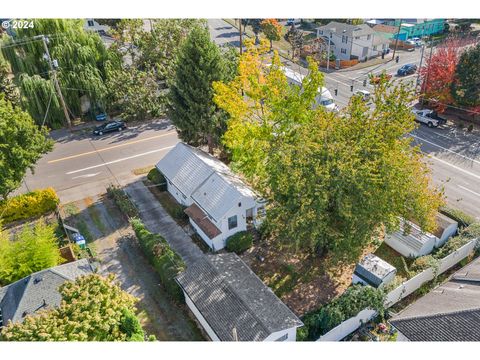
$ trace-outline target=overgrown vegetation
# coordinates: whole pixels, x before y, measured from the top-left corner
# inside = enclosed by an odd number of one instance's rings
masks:
[[[161,283],[172,299],[179,302],[183,301],[183,293],[180,288],[175,279],[177,275],[185,269],[185,265],[181,257],[171,248],[166,240],[160,235],[149,232],[144,225],[139,219],[135,218],[131,220],[131,224],[142,249],[159,276]]]
[[[226,239],[226,247],[228,251],[233,252],[240,254],[250,248],[253,244],[253,236],[250,232],[246,231],[240,231]]]
[[[52,211],[54,211],[59,203],[59,199],[53,188],[48,188],[41,190],[37,190],[21,195],[0,202],[0,217],[3,223],[7,224],[14,221],[27,219],[40,216]]]
[[[328,304],[315,311],[308,314],[303,317],[304,327],[300,328],[297,334],[297,340],[302,341],[314,341],[344,321],[355,316],[361,311],[365,309],[375,310],[381,316],[383,316],[384,310],[385,293],[380,289],[376,289],[369,286],[357,285],[353,285],[346,290],[342,295]]]
[[[113,274],[105,278],[97,274],[78,277],[74,282],[67,282],[60,286],[59,290],[62,300],[60,307],[55,309],[41,311],[35,316],[28,315],[23,322],[11,323],[4,327],[1,334],[2,339],[8,341],[144,341],[145,334],[135,314],[135,303],[139,300],[121,289],[114,281]]]
[[[476,221],[474,217],[467,214],[460,210],[446,206],[442,206],[438,211],[445,215],[458,222],[460,228],[468,227]]]
[[[115,203],[123,214],[128,218],[139,217],[138,210],[132,202],[126,193],[121,189],[113,185],[112,185],[107,188],[107,193],[110,198],[114,200]]]
[[[167,185],[166,180],[163,174],[155,167],[148,172],[147,179],[161,191],[166,191],[167,189]]]
[[[11,236],[8,232],[0,230],[0,286],[7,285],[38,271],[59,265],[64,261],[60,254],[55,233],[55,225],[48,225],[43,221],[38,221],[33,226],[29,224],[25,225],[19,233],[14,234],[11,240]]]

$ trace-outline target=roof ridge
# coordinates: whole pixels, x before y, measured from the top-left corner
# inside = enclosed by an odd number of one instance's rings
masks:
[[[480,304],[479,306],[474,308],[447,312],[442,312],[430,315],[414,316],[413,316],[402,318],[392,320],[392,322],[402,321],[406,321],[420,319],[435,318],[444,316],[449,315],[455,315],[465,313],[473,312],[477,312],[477,310],[480,314]]]

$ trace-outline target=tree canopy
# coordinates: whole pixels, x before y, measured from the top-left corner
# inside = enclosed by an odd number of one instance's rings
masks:
[[[53,225],[48,225],[43,221],[38,221],[33,227],[28,225],[24,226],[22,230],[13,236],[13,242],[10,238],[10,234],[5,231],[0,232],[0,285],[7,285],[25,277],[35,272],[61,264],[64,260],[60,255]]]
[[[22,96],[22,105],[30,114],[38,124],[43,124],[45,117],[45,124],[51,127],[59,127],[65,124],[65,116],[52,83],[49,65],[44,57],[45,51],[41,39],[33,39],[38,35],[46,35],[48,39],[48,45],[52,60],[58,60],[58,80],[67,106],[71,114],[78,117],[82,116],[82,96],[86,96],[92,105],[102,102],[105,92],[105,72],[106,50],[98,34],[83,30],[84,19],[36,19],[34,28],[17,28],[13,39],[5,37],[3,42],[5,46],[2,50],[5,57],[10,63]]]
[[[213,95],[212,82],[232,79],[232,61],[231,50],[228,50],[225,56],[216,44],[211,41],[208,29],[199,26],[193,29],[179,51],[176,67],[175,77],[169,91],[169,117],[176,127],[182,140],[195,146],[207,144],[211,153],[220,143],[220,139],[226,129],[225,121],[226,113],[219,109],[213,101]]]
[[[310,60],[309,73],[302,81],[302,86],[289,86],[277,53],[270,59],[265,46],[258,48],[250,46],[240,59],[239,75],[230,83],[214,83],[215,102],[230,115],[224,141],[232,156],[233,166],[243,174],[270,203],[267,213],[267,223],[279,234],[278,238],[298,249],[302,248],[320,252],[331,250],[354,256],[370,242],[382,227],[392,230],[398,227],[400,216],[417,221],[425,231],[435,228],[435,214],[443,199],[441,193],[432,187],[428,169],[418,148],[413,146],[408,135],[416,126],[408,104],[413,95],[403,85],[394,86],[383,80],[375,89],[373,110],[356,97],[342,113],[327,112],[324,108],[315,104],[318,89],[323,85],[323,76],[318,70],[317,64]]]
[[[122,290],[114,280],[114,274],[105,278],[97,274],[78,277],[74,282],[65,282],[59,289],[62,299],[60,307],[55,309],[44,310],[33,316],[29,315],[24,319],[23,323],[10,323],[2,329],[1,336],[4,340],[12,341],[144,341],[144,333],[135,314],[135,308],[136,298]]]
[[[266,37],[270,42],[270,50],[272,50],[273,46],[273,41],[277,41],[281,39],[282,30],[282,26],[280,25],[276,19],[264,19],[261,23],[262,30]]]
[[[0,97],[2,97],[9,102],[14,106],[20,105],[20,100],[18,88],[15,85],[10,77],[10,71],[8,62],[5,61],[0,52]]]
[[[461,54],[456,70],[456,80],[452,84],[452,94],[457,103],[460,105],[472,108],[476,107],[480,107],[480,44],[479,44],[466,50]]]
[[[284,36],[285,40],[291,45],[292,51],[292,59],[294,59],[297,54],[301,49],[304,43],[304,40],[302,32],[298,29],[296,28],[294,24],[293,23],[289,30]]]
[[[49,139],[47,129],[43,127],[39,128],[34,122],[30,115],[19,108],[21,107],[12,107],[11,103],[4,99],[0,95],[0,195],[4,200],[13,191],[19,187],[27,169],[34,170],[35,163],[40,159],[42,155],[50,151],[53,147],[53,141]]]

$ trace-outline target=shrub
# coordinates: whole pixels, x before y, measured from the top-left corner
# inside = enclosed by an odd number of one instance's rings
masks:
[[[476,221],[475,218],[457,209],[451,208],[447,206],[442,206],[439,211],[443,214],[453,219],[459,223],[459,227],[467,227],[472,224]]]
[[[469,131],[467,132],[472,132],[474,128],[473,124],[470,124],[467,129]]]
[[[8,223],[19,220],[23,220],[39,216],[52,211],[55,210],[59,202],[59,198],[53,188],[46,188],[48,189],[37,190],[21,195],[0,202],[0,214],[3,214],[2,219],[4,223]]]
[[[136,207],[132,202],[126,193],[121,189],[112,185],[107,188],[107,193],[114,201],[120,210],[129,218],[137,217],[139,216],[138,211]]]
[[[180,302],[183,298],[183,293],[175,280],[176,276],[185,269],[185,265],[181,257],[173,250],[162,236],[149,232],[144,225],[139,219],[135,218],[131,220],[131,225],[134,231],[142,249],[160,277],[160,281],[167,292],[173,299]]]
[[[474,223],[470,225],[462,230],[461,235],[463,236],[471,239],[476,238],[480,238],[480,223]]]
[[[459,235],[450,239],[432,255],[437,259],[441,259],[447,256],[453,252],[457,250],[467,243],[473,239],[463,235]]]
[[[235,234],[229,237],[226,241],[226,247],[228,251],[237,253],[238,254],[242,253],[253,245],[253,237],[251,233],[246,231],[242,231]]]
[[[309,340],[314,341],[344,321],[355,316],[361,311],[368,308],[376,311],[383,317],[384,308],[385,294],[383,290],[374,288],[369,286],[357,285],[353,285],[346,290],[341,296],[317,310],[306,315],[302,318],[305,326],[301,331],[299,340]]]
[[[149,171],[148,176],[147,174],[147,179],[157,186],[158,189],[162,191],[166,191],[167,189],[167,185],[166,180],[163,174],[155,167]]]

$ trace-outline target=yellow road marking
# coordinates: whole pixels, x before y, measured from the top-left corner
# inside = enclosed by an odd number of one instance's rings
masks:
[[[96,150],[86,152],[69,156],[53,160],[48,161],[47,163],[54,163],[79,157],[94,154],[98,152],[106,151],[109,150],[117,148],[134,144],[150,140],[159,138],[171,135],[176,133],[173,132],[165,134],[157,135],[147,138],[137,140],[128,142],[126,143],[115,145],[108,147]]]

